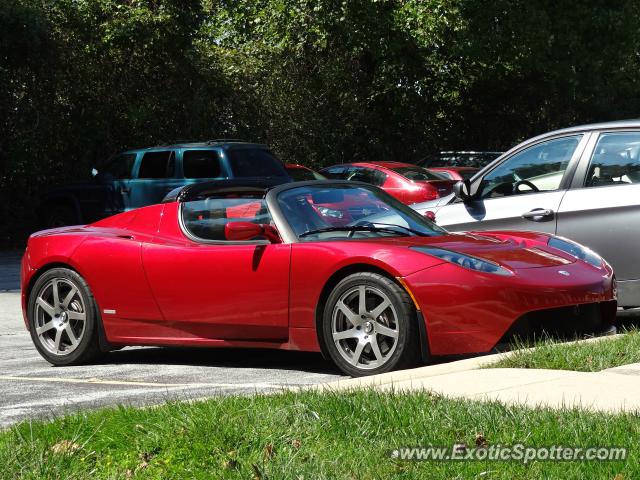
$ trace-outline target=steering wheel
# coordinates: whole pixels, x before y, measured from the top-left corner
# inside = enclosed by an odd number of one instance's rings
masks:
[[[482,198],[491,198],[494,193],[500,194],[502,196],[508,196],[513,194],[514,192],[513,184],[509,182],[504,182],[491,187],[487,192],[482,194]]]
[[[538,192],[540,191],[538,187],[534,184],[531,182],[527,180],[518,180],[513,186],[513,192],[516,193],[526,193],[524,192],[519,190],[520,185],[525,185],[529,187],[533,192]]]

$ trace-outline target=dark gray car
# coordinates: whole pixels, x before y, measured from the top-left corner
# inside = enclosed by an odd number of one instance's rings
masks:
[[[581,126],[555,131],[530,139],[516,146],[482,169],[471,179],[456,185],[455,193],[435,201],[412,205],[421,212],[433,211],[437,223],[452,231],[509,229],[542,231],[570,238],[596,251],[609,261],[615,271],[618,282],[619,304],[626,307],[640,306],[640,120],[631,120]]]

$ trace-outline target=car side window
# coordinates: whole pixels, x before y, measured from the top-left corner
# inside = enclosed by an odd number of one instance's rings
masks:
[[[137,179],[150,179],[173,178],[175,173],[175,156],[173,151],[156,151],[154,152],[146,152],[143,156],[139,167]]]
[[[347,168],[341,166],[339,167],[331,167],[327,169],[323,169],[321,173],[331,179],[344,179],[346,178]]]
[[[239,149],[229,149],[226,153],[229,163],[231,171],[235,177],[268,177],[273,176],[278,177],[282,176],[287,177],[288,175],[281,161],[269,151],[261,148],[241,148]]]
[[[585,187],[593,187],[607,185],[624,185],[640,183],[640,132],[621,132],[619,133],[605,133],[600,135],[591,158],[585,181]]]
[[[184,177],[192,179],[209,178],[218,178],[222,177],[221,158],[216,150],[186,150],[183,154],[183,169]]]
[[[381,171],[369,168],[363,167],[354,167],[350,173],[347,179],[354,181],[359,181],[373,185],[378,186],[383,185],[387,177],[385,173]]]
[[[225,224],[232,222],[248,222],[260,224],[271,224],[272,220],[266,205],[264,198],[253,195],[240,196],[236,195],[227,197],[223,196],[211,197],[201,200],[196,200],[182,203],[181,216],[182,224],[187,233],[196,239],[210,241],[226,241],[225,232]],[[260,240],[264,238],[257,238],[253,240]]]
[[[574,136],[558,138],[534,145],[512,156],[503,162],[484,177],[481,184],[481,198],[490,198],[558,190],[569,163],[583,135]]]
[[[103,173],[107,176],[113,179],[128,179],[132,177],[132,170],[136,158],[136,154],[133,153],[129,154],[122,154],[117,156],[102,169]]]

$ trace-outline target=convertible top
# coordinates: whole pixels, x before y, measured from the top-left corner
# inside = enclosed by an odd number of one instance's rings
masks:
[[[202,182],[179,187],[168,193],[164,198],[162,203],[170,203],[175,201],[182,202],[201,199],[216,195],[222,193],[245,193],[266,194],[267,191],[279,185],[294,181],[288,177],[248,177],[243,178]]]

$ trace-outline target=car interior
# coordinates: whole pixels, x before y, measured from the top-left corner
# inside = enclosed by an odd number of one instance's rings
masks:
[[[597,146],[590,164],[588,173],[586,179],[586,186],[596,186],[626,184],[631,184],[640,182],[640,136],[636,136],[637,142],[622,141],[615,139],[612,141],[608,141],[607,135],[604,135]]]
[[[565,171],[579,141],[579,137],[574,136],[554,140],[536,145],[521,152],[508,159],[486,175],[482,181],[481,192],[482,198],[489,198],[557,190],[559,187]]]
[[[264,200],[255,196],[236,195],[225,197],[211,197],[201,200],[186,202],[182,204],[182,219],[185,229],[192,235],[202,240],[226,241],[225,232],[225,225],[230,222],[239,221],[260,224],[271,224],[272,221]]]

